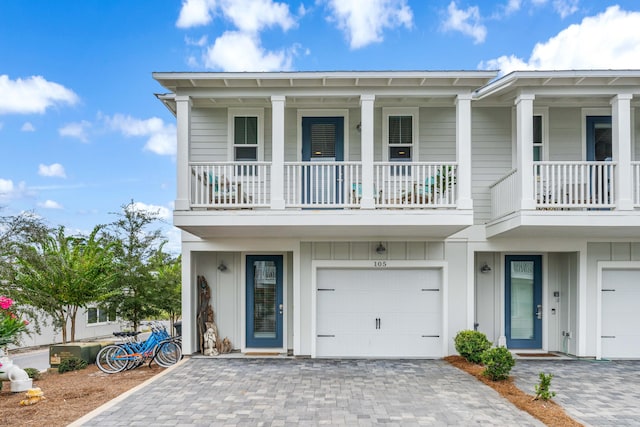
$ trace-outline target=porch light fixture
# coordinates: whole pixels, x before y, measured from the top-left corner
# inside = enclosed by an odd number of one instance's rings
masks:
[[[383,255],[386,251],[386,247],[380,242],[378,246],[376,248],[376,253],[380,255]]]
[[[219,266],[216,268],[221,272],[223,272],[227,270],[228,269],[226,265],[225,266],[224,262],[220,262]]]
[[[361,123],[358,123],[355,128],[356,128],[357,132],[360,133],[361,131]]]
[[[483,273],[487,273],[492,271],[491,267],[485,262],[480,269],[480,272]]]

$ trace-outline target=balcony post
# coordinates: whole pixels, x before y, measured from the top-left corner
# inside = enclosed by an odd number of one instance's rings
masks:
[[[633,96],[630,94],[618,94],[611,100],[612,110],[612,152],[613,160],[617,162],[614,172],[615,188],[617,192],[616,197],[616,209],[621,210],[633,210],[633,190],[632,186],[633,180],[631,161],[631,100]]]
[[[272,154],[271,177],[271,209],[277,210],[281,210],[285,209],[284,192],[284,150],[285,128],[284,120],[285,112],[285,96],[279,95],[271,96],[272,110]]]
[[[473,205],[471,194],[471,104],[472,94],[458,94],[456,101],[456,151],[457,165],[456,180],[458,194],[457,209],[472,209]]]
[[[536,96],[532,94],[520,94],[516,99],[516,151],[517,187],[520,194],[520,209],[525,210],[530,210],[535,209],[533,170],[533,102]]]
[[[186,211],[190,209],[189,191],[190,173],[189,158],[191,134],[191,113],[192,101],[190,96],[178,95],[175,97],[176,105],[177,138],[176,165],[177,163],[176,198],[174,208],[177,211]]]
[[[362,188],[361,209],[375,209],[374,190],[374,107],[375,95],[361,95],[360,101],[361,107],[361,149],[362,171]]]

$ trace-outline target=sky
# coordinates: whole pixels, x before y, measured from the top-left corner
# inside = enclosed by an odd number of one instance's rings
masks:
[[[152,77],[152,72],[233,71],[481,70],[499,70],[501,75],[515,70],[552,69],[640,69],[640,1],[566,0],[312,0],[290,1],[266,0],[0,0],[0,217],[32,211],[53,226],[64,225],[70,233],[87,233],[96,225],[112,222],[123,205],[133,200],[139,208],[158,212],[170,251],[179,253],[179,233],[170,223],[176,191],[176,119],[153,95],[166,92]]]

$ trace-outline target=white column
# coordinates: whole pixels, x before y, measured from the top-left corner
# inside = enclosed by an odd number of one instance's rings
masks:
[[[182,349],[184,354],[191,354],[198,351],[197,345],[196,326],[196,315],[197,309],[194,294],[194,290],[197,285],[193,283],[192,266],[191,251],[182,244],[182,260],[181,265],[182,279]]]
[[[271,97],[272,109],[272,153],[271,176],[271,209],[277,210],[281,210],[285,209],[284,192],[284,152],[285,130],[284,118],[285,106],[285,96],[277,95]]]
[[[471,170],[472,166],[471,155],[471,94],[458,94],[456,101],[456,158],[458,164],[456,182],[458,194],[457,209],[473,209],[473,204],[471,194]]]
[[[631,163],[631,100],[633,96],[630,94],[619,94],[611,100],[612,110],[612,153],[613,159],[617,164],[614,175],[616,193],[616,208],[619,210],[633,210],[633,177]]]
[[[293,308],[293,348],[294,356],[301,355],[302,349],[301,351],[302,346],[301,342],[302,328],[301,324],[302,320],[302,308],[303,306],[301,296],[301,252],[300,243],[298,242],[294,251],[293,252]]]
[[[532,94],[520,94],[515,101],[516,107],[516,163],[518,182],[518,186],[521,195],[520,200],[520,209],[527,210],[535,209],[535,204],[533,190],[534,184],[533,175],[533,102],[536,96]]]
[[[177,211],[185,211],[190,209],[189,190],[190,171],[189,162],[189,158],[191,130],[191,112],[192,102],[189,96],[178,95],[175,99],[176,103],[177,137],[177,150],[176,154],[177,176],[176,186],[177,194],[174,209]]]
[[[362,188],[361,209],[375,209],[374,192],[374,122],[374,107],[375,95],[361,95],[360,101],[361,107],[361,150],[362,172]]]

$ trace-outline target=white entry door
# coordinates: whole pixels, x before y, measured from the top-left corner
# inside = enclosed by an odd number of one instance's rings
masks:
[[[602,317],[601,340],[603,358],[640,358],[640,269],[603,269],[602,274]]]
[[[317,282],[316,357],[416,357],[431,358],[442,357],[442,275],[440,269],[317,269]]]

